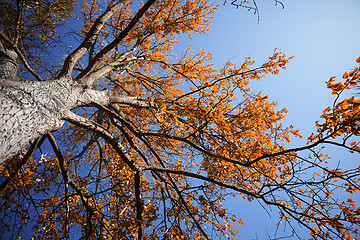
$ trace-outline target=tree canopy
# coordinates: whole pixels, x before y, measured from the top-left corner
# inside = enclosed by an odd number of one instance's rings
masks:
[[[355,198],[342,198],[342,193],[355,194],[359,190],[360,166],[345,170],[329,164],[331,156],[322,153],[322,147],[326,145],[342,147],[355,154],[360,153],[359,128],[359,113],[360,101],[354,93],[360,77],[360,58],[356,59],[356,68],[344,73],[342,82],[331,76],[327,86],[337,98],[323,113],[317,124],[317,132],[308,137],[308,144],[295,148],[286,147],[292,137],[302,137],[294,126],[283,126],[282,122],[287,110],[277,108],[277,103],[268,100],[267,96],[251,90],[248,84],[271,74],[277,75],[291,59],[278,49],[260,66],[249,55],[240,66],[229,61],[219,70],[211,64],[212,54],[203,50],[196,52],[190,48],[181,53],[173,51],[180,35],[208,34],[212,17],[218,6],[208,0],[151,0],[132,3],[128,1],[84,0],[75,5],[73,1],[62,0],[14,1],[0,1],[1,48],[0,69],[1,89],[20,89],[30,95],[35,105],[47,106],[43,99],[32,97],[45,92],[61,103],[59,108],[49,106],[51,118],[57,118],[57,125],[35,132],[23,143],[18,154],[12,154],[0,167],[2,181],[0,187],[1,235],[11,239],[78,239],[233,239],[240,233],[234,225],[244,225],[240,213],[229,212],[224,206],[225,200],[231,197],[258,201],[266,207],[275,207],[279,213],[279,224],[288,223],[294,236],[301,238],[291,223],[296,222],[308,231],[308,237],[323,239],[359,239],[360,207]],[[4,66],[10,62],[14,65],[15,56],[19,57],[19,77],[8,74]],[[232,1],[232,5],[258,13],[256,2]],[[0,143],[6,144],[9,134],[4,126],[0,131]],[[41,121],[30,115],[24,121]],[[6,116],[6,108],[1,108],[0,116]],[[76,46],[72,52],[70,45]]]

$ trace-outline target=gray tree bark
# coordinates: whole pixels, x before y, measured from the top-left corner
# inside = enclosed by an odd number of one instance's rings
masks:
[[[101,16],[97,18],[81,44],[72,53],[68,55],[57,79],[49,81],[42,81],[39,75],[28,65],[24,56],[10,40],[0,32],[0,164],[24,149],[36,139],[42,135],[61,128],[65,120],[75,122],[84,127],[81,122],[85,119],[79,119],[71,110],[81,106],[93,104],[108,106],[113,102],[135,107],[155,107],[147,100],[139,97],[121,96],[110,96],[107,91],[99,91],[92,89],[94,83],[115,69],[119,71],[127,66],[133,61],[142,60],[132,55],[136,47],[120,55],[119,58],[102,67],[95,69],[96,65],[101,58],[112,49],[123,39],[156,0],[148,0],[144,6],[138,11],[124,30],[109,44],[97,54],[89,65],[75,80],[71,77],[73,69],[77,61],[86,53],[96,40],[106,22],[120,9],[131,2],[130,0],[121,0],[107,8]],[[16,60],[18,54],[25,67],[38,81],[28,81],[17,77],[18,66]],[[4,47],[1,40],[13,47]]]
[[[62,127],[63,123],[63,116],[72,109],[95,102],[106,105],[108,104],[109,98],[107,92],[98,91],[85,87],[68,77],[64,77],[49,81],[31,81],[20,79],[17,75],[18,66],[16,62],[16,53],[1,46],[0,53],[0,163],[24,149],[36,139],[41,136],[51,131],[55,131]]]

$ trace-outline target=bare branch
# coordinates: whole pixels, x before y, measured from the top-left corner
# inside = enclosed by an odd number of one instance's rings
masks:
[[[110,103],[124,104],[125,105],[134,107],[139,108],[157,108],[159,107],[155,104],[149,101],[148,98],[140,97],[119,96],[109,96],[109,99]]]
[[[142,239],[142,219],[143,205],[141,197],[140,182],[140,173],[138,170],[135,175],[135,190],[136,208],[136,218],[138,229],[138,235],[137,239],[140,240]]]
[[[69,111],[63,114],[63,119],[68,121],[79,127],[81,127],[96,133],[98,134],[108,142],[116,151],[124,162],[129,166],[131,170],[136,171],[138,171],[138,168],[135,162],[129,157],[124,148],[121,144],[117,139],[116,137],[115,137],[105,129],[96,123],[91,121],[88,119],[75,114]]]
[[[133,49],[122,54],[116,60],[97,70],[93,72],[92,72],[85,77],[84,78],[83,83],[87,86],[91,87],[95,82],[108,74],[112,71],[115,70],[119,70],[117,71],[123,70],[127,68],[131,62],[138,59],[137,57],[133,56],[127,57],[135,52],[136,48],[133,48]]]
[[[135,15],[130,22],[122,32],[109,44],[104,48],[97,54],[94,57],[89,64],[87,68],[83,71],[76,77],[77,81],[83,82],[84,80],[83,78],[87,75],[95,68],[96,64],[103,56],[109,52],[119,44],[128,34],[134,27],[136,24],[144,14],[151,6],[157,0],[148,0],[139,10]]]
[[[51,133],[49,133],[46,135],[49,140],[56,155],[59,163],[60,172],[61,172],[64,181],[65,187],[65,189],[67,189],[67,185],[71,186],[75,191],[76,193],[80,198],[82,203],[85,208],[88,215],[87,218],[87,229],[85,239],[88,239],[89,237],[92,233],[91,228],[92,230],[92,223],[91,219],[94,214],[94,210],[92,206],[90,204],[88,200],[91,196],[88,194],[73,181],[70,178],[65,161],[65,160],[57,143],[55,139]],[[68,233],[68,232],[64,233],[67,237]],[[67,225],[66,227],[65,225],[66,229],[68,229]]]
[[[69,55],[68,56],[65,61],[62,69],[57,78],[66,77],[70,77],[72,72],[73,68],[78,60],[84,55],[89,48],[93,45],[101,31],[101,30],[107,21],[119,10],[123,7],[131,2],[131,0],[120,0],[119,2],[113,5],[108,7],[104,13],[98,18],[96,20],[90,30],[87,34],[85,38],[78,48]]]
[[[202,147],[195,143],[185,138],[180,137],[178,136],[170,135],[165,133],[147,132],[145,133],[140,133],[140,135],[145,136],[149,136],[164,137],[170,139],[176,140],[189,144],[190,146],[206,155],[226,161],[230,162],[237,165],[243,166],[247,166],[249,164],[241,162],[237,160],[228,158],[221,155],[215,153]]]
[[[17,2],[18,12],[17,21],[15,31],[16,31],[14,39],[14,45],[17,46],[20,38],[20,26],[23,19],[24,12],[25,0],[18,0]]]
[[[157,167],[143,167],[142,170],[148,170],[158,172],[163,172],[187,176],[198,179],[208,182],[210,182],[225,188],[231,189],[236,191],[256,198],[260,198],[261,196],[255,193],[250,192],[239,188],[233,185],[223,183],[212,178],[203,176],[202,175],[186,171],[174,169],[161,168]]]
[[[6,37],[6,35],[1,32],[0,33],[0,38],[6,42],[7,44],[13,48],[20,59],[24,65],[27,70],[39,81],[42,81],[41,77],[34,71],[28,63],[25,57],[16,45],[11,40]]]

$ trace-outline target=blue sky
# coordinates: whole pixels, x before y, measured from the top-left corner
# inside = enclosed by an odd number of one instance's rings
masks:
[[[274,48],[280,48],[287,56],[296,56],[288,65],[288,69],[277,76],[271,76],[253,84],[252,89],[261,90],[272,100],[276,100],[281,108],[285,107],[290,111],[286,116],[285,124],[292,124],[300,130],[305,139],[293,142],[291,146],[297,146],[305,142],[307,137],[315,130],[315,121],[319,120],[322,110],[333,103],[334,97],[326,87],[325,83],[331,76],[338,75],[340,80],[343,73],[355,66],[355,59],[360,56],[360,33],[359,29],[360,17],[360,0],[319,0],[315,1],[305,0],[284,0],[285,10],[279,5],[275,8],[273,0],[257,1],[260,12],[260,22],[257,24],[257,16],[243,9],[237,9],[228,5],[219,7],[211,26],[210,36],[197,36],[193,38],[192,47],[196,49],[202,48],[211,52],[214,58],[214,64],[219,68],[229,60],[240,65],[245,57],[251,54],[260,65],[273,53]],[[265,212],[257,203],[249,203],[238,200],[229,200],[227,204],[234,211],[244,220],[246,226],[239,228],[241,231],[239,239],[268,239],[267,233],[272,237],[274,232],[274,221],[277,221],[276,209],[271,213],[272,221]],[[340,160],[342,165],[347,165],[346,161],[353,160],[356,156],[344,156],[342,152],[337,149],[329,149],[335,162]],[[310,238],[305,231],[300,230],[305,240]]]
[[[358,30],[360,21],[360,0],[352,0],[339,1],[331,0],[324,0],[312,1],[308,0],[294,1],[287,0],[283,1],[285,7],[284,11],[279,5],[275,8],[273,0],[258,1],[260,12],[260,22],[257,24],[257,16],[242,9],[236,9],[228,5],[219,7],[211,26],[211,35],[195,37],[192,47],[197,48],[204,48],[213,54],[215,66],[221,67],[228,60],[239,64],[243,63],[243,58],[251,54],[259,64],[263,63],[276,47],[289,56],[294,55],[295,57],[288,65],[288,69],[278,76],[266,78],[262,81],[253,83],[253,89],[260,89],[272,99],[277,101],[281,107],[286,107],[289,111],[287,119],[301,129],[304,134],[308,132],[305,128],[312,127],[324,108],[331,104],[333,98],[325,84],[329,77],[335,75],[340,75],[355,65],[355,59],[360,56],[360,34]]]

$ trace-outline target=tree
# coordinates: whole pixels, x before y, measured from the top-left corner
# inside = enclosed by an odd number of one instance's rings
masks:
[[[290,142],[290,136],[301,137],[293,127],[283,127],[281,122],[287,109],[276,110],[276,103],[268,101],[267,97],[251,91],[248,81],[259,80],[267,74],[278,74],[291,58],[276,49],[268,61],[257,67],[251,57],[246,57],[241,67],[229,62],[220,70],[214,69],[210,62],[212,54],[202,51],[195,53],[189,49],[180,56],[173,54],[178,34],[204,34],[208,32],[211,16],[216,9],[209,1],[149,0],[140,4],[136,12],[132,13],[136,6],[127,1],[81,1],[79,8],[83,25],[78,32],[71,32],[66,25],[67,20],[80,18],[71,1],[1,1],[0,10],[10,15],[0,15],[4,31],[0,33],[0,79],[1,83],[0,138],[2,168],[1,203],[3,236],[22,237],[31,229],[31,237],[38,239],[72,239],[80,235],[82,239],[195,239],[235,238],[237,232],[232,223],[244,224],[222,206],[225,198],[231,196],[256,200],[279,209],[280,221],[290,223],[294,221],[303,225],[314,238],[336,238],[351,239],[357,236],[360,210],[351,197],[343,201],[334,193],[344,191],[352,194],[359,190],[359,168],[343,170],[326,166],[327,155],[321,153],[321,145],[338,145],[356,153],[360,150],[356,141],[348,142],[357,134],[359,101],[352,97],[324,110],[323,123],[318,123],[318,133],[311,136],[307,146],[287,150],[283,143]],[[49,45],[56,44],[65,51],[70,42],[57,41],[58,36],[76,35],[80,43],[78,47],[67,55],[60,68],[47,60],[48,55],[56,57]],[[344,76],[346,83],[328,83],[334,94],[338,94],[355,85],[359,75],[359,67]],[[48,140],[54,153],[42,153],[33,155]],[[18,77],[17,57],[21,59],[20,71],[22,78]],[[306,150],[310,151],[308,157],[297,154]],[[247,6],[243,0],[237,6]],[[55,137],[50,133],[57,130]]]

